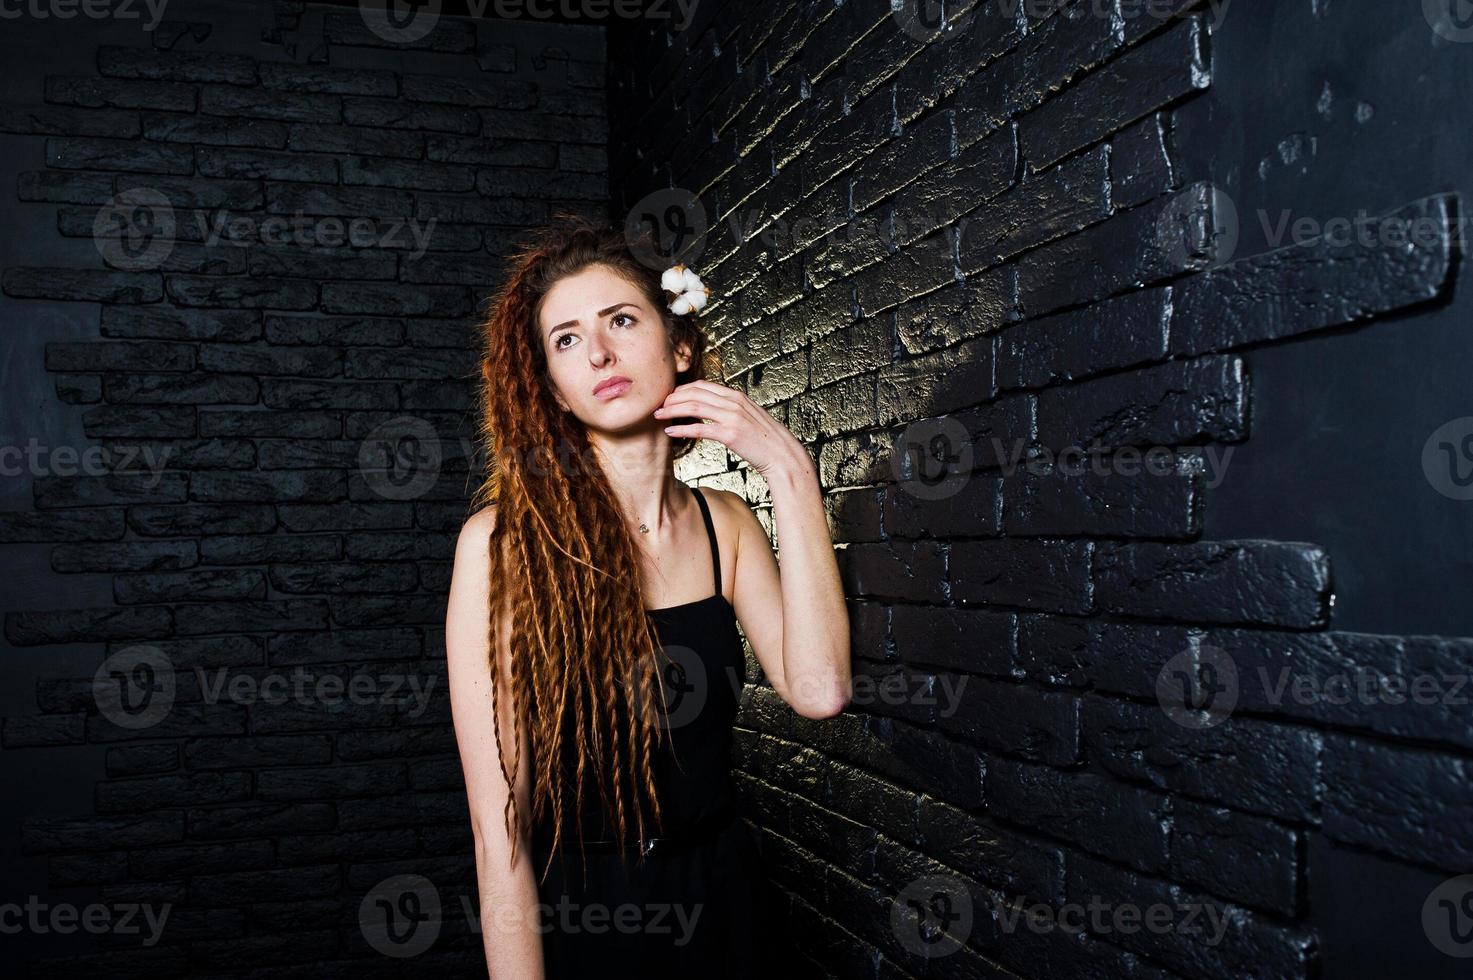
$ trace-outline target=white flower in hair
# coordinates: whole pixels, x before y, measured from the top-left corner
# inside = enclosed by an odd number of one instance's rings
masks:
[[[694,271],[678,263],[666,269],[662,275],[661,284],[663,289],[677,295],[668,308],[678,316],[703,309],[709,297],[709,290]]]

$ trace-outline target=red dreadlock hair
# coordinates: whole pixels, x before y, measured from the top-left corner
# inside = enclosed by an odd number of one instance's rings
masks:
[[[651,766],[654,742],[663,735],[651,693],[658,686],[656,643],[641,594],[636,543],[580,420],[557,405],[537,322],[542,301],[555,282],[601,263],[640,289],[664,321],[673,348],[685,343],[692,354],[690,370],[677,375],[676,384],[722,374],[720,361],[694,316],[670,314],[658,271],[643,265],[632,249],[656,255],[648,240],[632,242],[617,230],[574,215],[557,215],[552,226],[510,256],[506,277],[481,325],[483,349],[479,437],[486,450],[487,473],[472,497],[472,510],[494,503],[499,509],[490,543],[490,621],[493,713],[501,696],[513,698],[516,742],[525,730],[533,759],[532,815],[519,814],[514,791],[504,808],[514,864],[519,830],[551,817],[556,850],[568,809],[560,774],[565,713],[572,712],[577,753],[572,814],[580,813],[584,774],[591,767],[606,814],[612,812],[617,839],[628,841],[631,809],[641,846],[646,838],[644,811],[636,794],[642,792],[660,824]],[[495,646],[502,621],[510,625],[510,691],[500,691]],[[698,440],[673,436],[675,460],[687,454]],[[509,771],[502,751],[502,774],[513,788],[522,759],[514,758]]]

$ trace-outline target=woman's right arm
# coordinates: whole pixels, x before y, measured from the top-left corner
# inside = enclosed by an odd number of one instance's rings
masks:
[[[508,641],[510,624],[502,617],[497,653],[497,709],[493,718],[489,617],[489,541],[496,517],[494,505],[474,514],[462,528],[457,542],[446,619],[447,670],[454,727],[463,768],[475,845],[482,939],[489,973],[492,980],[542,980],[544,972],[537,905],[539,900],[526,833],[521,835],[515,868],[510,866],[511,841],[505,828],[504,809],[510,790],[501,768],[495,725],[500,727],[502,745],[511,753],[513,728]],[[532,766],[526,733],[520,733],[520,763],[516,779],[517,806],[521,814],[529,813]],[[509,773],[513,759],[506,760]]]

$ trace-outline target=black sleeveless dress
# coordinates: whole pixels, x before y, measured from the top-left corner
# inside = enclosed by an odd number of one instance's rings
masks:
[[[693,487],[710,541],[716,593],[701,600],[646,611],[658,631],[664,694],[660,710],[669,739],[659,741],[651,766],[663,818],[658,832],[646,819],[646,836],[656,835],[640,859],[637,839],[620,852],[591,775],[586,776],[581,822],[585,841],[580,851],[576,825],[566,821],[557,853],[552,853],[550,820],[533,830],[531,852],[541,906],[544,959],[547,980],[605,977],[676,978],[755,978],[765,964],[756,951],[762,942],[757,906],[765,882],[753,833],[737,816],[731,765],[734,721],[745,678],[745,659],[734,610],[722,593],[719,550],[708,504]],[[565,729],[564,784],[570,790],[575,769],[570,726]],[[550,855],[553,862],[545,880],[539,880]]]

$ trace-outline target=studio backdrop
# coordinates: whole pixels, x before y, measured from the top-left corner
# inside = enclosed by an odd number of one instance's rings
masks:
[[[0,138],[4,617],[0,930],[6,962],[32,977],[484,976],[472,839],[444,672],[446,596],[456,537],[486,461],[475,418],[481,318],[517,243],[564,212],[651,234],[713,289],[704,318],[734,386],[799,436],[819,472],[851,615],[855,696],[840,716],[811,721],[782,703],[749,656],[734,749],[743,809],[774,878],[764,911],[793,930],[798,977],[1455,977],[1473,953],[1473,491],[1473,302],[1464,286],[1473,34],[1453,3],[913,0],[407,5],[202,1],[159,5],[33,3],[5,13]],[[744,462],[709,440],[677,465],[680,479],[741,494],[773,532],[767,486]]]

